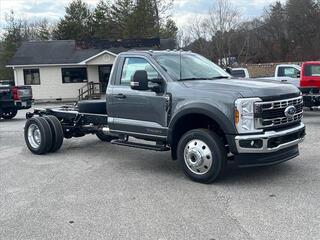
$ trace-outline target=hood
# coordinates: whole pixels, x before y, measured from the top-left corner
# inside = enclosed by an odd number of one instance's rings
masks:
[[[270,99],[274,99],[276,95],[278,99],[284,98],[288,98],[292,97],[299,96],[300,92],[298,88],[293,85],[286,83],[280,83],[276,81],[263,79],[220,79],[218,80],[207,80],[185,81],[183,82],[186,87],[199,90],[219,92],[227,91],[228,92],[238,93],[244,97],[260,97],[261,99],[266,101]]]

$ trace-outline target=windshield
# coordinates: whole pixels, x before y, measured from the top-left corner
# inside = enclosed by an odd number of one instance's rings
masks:
[[[199,55],[195,54],[188,54],[182,53],[181,55],[177,53],[173,54],[167,53],[169,54],[155,56],[156,61],[163,67],[174,80],[191,80],[208,79],[229,78],[230,76],[225,71],[209,60]],[[179,66],[181,61],[181,67]]]
[[[233,70],[232,69],[231,74],[233,77],[245,78],[246,77],[245,72],[244,70]]]
[[[306,65],[305,68],[305,76],[314,76],[319,77],[320,75],[320,65]]]

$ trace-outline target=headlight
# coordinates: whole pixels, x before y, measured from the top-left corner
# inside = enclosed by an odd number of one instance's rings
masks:
[[[235,103],[235,124],[239,133],[254,133],[261,132],[261,130],[256,129],[254,125],[254,123],[255,103],[258,102],[263,101],[259,98],[245,98],[241,99],[237,99]]]

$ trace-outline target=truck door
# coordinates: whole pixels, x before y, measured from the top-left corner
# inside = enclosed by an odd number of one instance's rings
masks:
[[[302,76],[301,81],[301,85],[302,87],[315,88],[320,88],[320,62],[313,62],[315,63],[309,62],[311,63],[305,63],[303,66]]]
[[[300,70],[292,66],[279,66],[277,69],[277,74],[276,79],[281,80],[279,81],[287,82],[296,86],[296,87],[300,87],[300,80],[299,73],[300,75]]]
[[[148,79],[158,78],[160,75],[154,66],[149,62],[147,58],[134,56],[128,57],[123,57],[118,63],[122,65],[118,69],[115,82],[111,86],[112,88],[110,102],[108,102],[108,111],[111,130],[116,132],[131,133],[133,135],[163,139],[167,136],[167,99],[165,91],[160,94],[150,90],[144,91],[135,90],[131,89],[130,84],[132,77],[137,70],[143,70],[147,71]]]

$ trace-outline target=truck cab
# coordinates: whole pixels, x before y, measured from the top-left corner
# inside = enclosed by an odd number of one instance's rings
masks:
[[[319,62],[313,61],[315,62],[307,62],[303,63],[302,67],[300,85],[300,89],[304,95],[304,99],[305,103],[306,106],[311,108],[315,106],[320,106],[320,62],[318,61]]]
[[[274,79],[282,82],[286,82],[292,84],[297,87],[299,88],[300,86],[300,76],[301,68],[299,65],[293,64],[280,64],[282,65],[277,65],[276,67]]]
[[[249,72],[247,68],[233,68],[229,70],[230,75],[234,77],[235,78],[250,78],[250,76]]]

